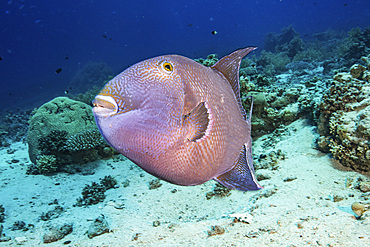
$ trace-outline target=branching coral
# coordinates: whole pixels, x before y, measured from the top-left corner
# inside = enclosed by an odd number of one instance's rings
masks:
[[[92,149],[97,147],[100,146],[105,146],[105,142],[100,133],[97,129],[90,129],[81,132],[75,135],[69,137],[66,141],[64,147],[64,149],[68,151],[73,152]]]
[[[49,174],[57,171],[58,167],[57,162],[55,155],[40,155],[36,161],[36,167],[37,167],[40,174]]]

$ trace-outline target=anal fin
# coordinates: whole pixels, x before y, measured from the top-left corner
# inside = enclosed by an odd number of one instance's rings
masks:
[[[244,144],[240,153],[239,158],[233,168],[227,172],[213,179],[226,187],[232,189],[236,189],[244,191],[253,190],[258,190],[264,188],[260,185],[259,185],[255,176],[252,157],[251,148],[247,148]]]
[[[197,106],[192,109],[189,113],[183,116],[183,124],[185,128],[186,128],[188,133],[187,135],[187,139],[194,142],[206,136],[207,132],[207,129],[209,132],[210,128],[210,114],[207,108],[207,104],[204,102],[200,102]]]

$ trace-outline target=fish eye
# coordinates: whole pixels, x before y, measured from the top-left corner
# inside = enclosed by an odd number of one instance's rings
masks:
[[[172,64],[168,62],[166,62],[162,63],[162,65],[163,69],[167,72],[172,72],[173,70],[173,65]]]

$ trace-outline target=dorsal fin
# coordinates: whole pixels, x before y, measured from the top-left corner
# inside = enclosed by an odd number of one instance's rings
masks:
[[[190,141],[194,141],[194,142],[206,136],[207,134],[207,129],[209,132],[210,128],[210,118],[206,103],[201,101],[198,105],[187,114],[183,116],[183,124],[184,126],[187,130],[187,139]]]
[[[258,48],[256,47],[249,47],[235,51],[232,53],[224,57],[211,67],[211,68],[216,70],[222,73],[226,78],[229,82],[233,90],[243,116],[245,116],[245,111],[243,107],[242,106],[240,95],[239,72],[241,61],[247,54],[256,49]]]
[[[231,85],[234,92],[237,97],[240,97],[239,75],[239,70],[241,62],[241,61],[247,54],[256,49],[258,48],[256,47],[249,47],[235,51],[232,53],[224,57],[210,68],[215,69],[219,71],[224,75]]]

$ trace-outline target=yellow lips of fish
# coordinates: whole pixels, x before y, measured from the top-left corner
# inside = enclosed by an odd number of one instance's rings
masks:
[[[256,48],[250,47],[233,52],[220,60],[211,67],[206,67],[190,59],[177,55],[169,55],[152,58],[138,63],[130,67],[107,83],[93,101],[93,111],[96,123],[103,136],[110,145],[144,170],[157,177],[172,183],[185,186],[201,184],[211,179],[215,180],[229,188],[241,190],[257,190],[262,188],[258,183],[254,173],[251,144],[251,108],[249,118],[245,113],[240,99],[239,76],[239,69],[242,58]]]

